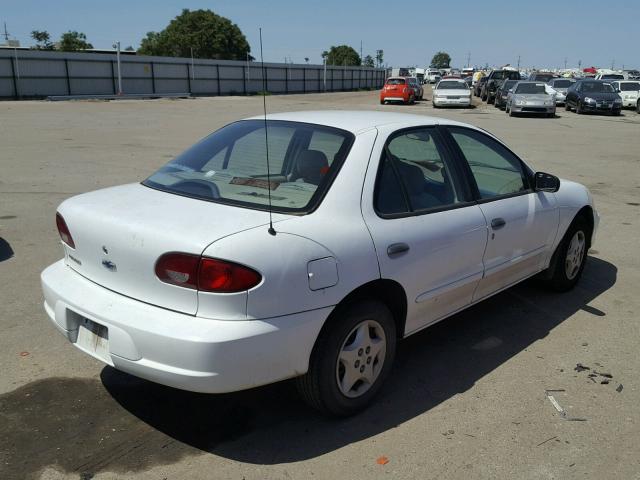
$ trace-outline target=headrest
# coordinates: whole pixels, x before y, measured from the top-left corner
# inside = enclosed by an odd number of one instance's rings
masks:
[[[318,185],[327,171],[328,169],[328,161],[326,156],[323,152],[315,150],[305,150],[299,153],[296,166],[297,172],[296,178],[302,178],[304,182]]]

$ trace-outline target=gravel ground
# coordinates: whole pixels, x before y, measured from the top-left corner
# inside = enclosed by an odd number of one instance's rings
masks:
[[[502,138],[534,168],[578,181],[590,187],[603,220],[580,285],[570,293],[559,295],[543,291],[533,281],[519,285],[402,342],[392,376],[372,409],[347,420],[324,419],[300,402],[291,381],[229,395],[201,395],[173,390],[122,374],[77,351],[50,326],[42,307],[39,273],[62,255],[54,220],[57,204],[74,194],[140,180],[201,137],[226,123],[262,112],[262,97],[236,97],[138,101],[0,102],[0,350],[0,478],[271,479],[279,478],[562,479],[640,479],[640,406],[638,328],[640,270],[637,239],[640,235],[640,115],[628,110],[619,117],[577,115],[559,108],[556,118],[510,118],[490,105],[466,110],[434,110],[428,100],[412,106],[379,106],[377,92],[268,96],[269,111],[333,109],[391,110],[452,118],[480,126]],[[563,420],[544,393],[555,388],[554,398],[576,421]],[[591,369],[576,372],[578,362]]]

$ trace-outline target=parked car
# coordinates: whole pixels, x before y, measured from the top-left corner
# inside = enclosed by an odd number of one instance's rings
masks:
[[[410,86],[413,88],[416,101],[417,100],[423,100],[423,89],[422,85],[418,79],[417,77],[407,77]]]
[[[385,84],[380,92],[380,104],[384,104],[388,102],[402,102],[405,104],[409,104],[414,102],[416,97],[414,90],[405,77],[390,77],[386,80]]]
[[[550,81],[557,76],[553,73],[549,72],[533,72],[529,75],[528,80],[530,81],[541,82],[545,82],[545,83]]]
[[[621,97],[622,101],[622,108],[626,107],[635,108],[637,103],[640,98],[640,81],[629,81],[625,80],[623,81],[618,81],[610,82],[616,92]]]
[[[466,83],[468,88],[471,89],[472,87],[473,78],[471,75],[467,75],[462,78],[462,80]]]
[[[555,89],[552,87],[547,83],[546,85],[545,83],[545,89],[546,93],[550,95],[554,98],[556,106],[557,105],[564,105],[564,104],[566,100],[566,95],[560,91]]]
[[[432,97],[433,107],[436,108],[447,106],[456,106],[471,107],[471,92],[466,82],[460,79],[443,80],[434,86]]]
[[[534,170],[491,134],[472,126],[439,118],[383,112],[326,111],[284,113],[237,121],[214,132],[143,181],[75,196],[60,204],[56,218],[65,257],[43,271],[44,308],[55,328],[79,349],[118,370],[178,389],[212,393],[237,391],[295,377],[301,394],[312,406],[333,415],[351,415],[369,404],[391,372],[397,341],[536,274],[558,291],[570,290],[579,281],[598,225],[598,215],[586,187]]]
[[[440,79],[441,75],[440,71],[438,69],[432,68],[428,68],[425,74],[425,78],[428,82],[433,84],[434,83],[438,80]]]
[[[550,117],[554,117],[556,112],[555,99],[545,91],[546,83],[541,82],[523,81],[519,81],[512,89],[508,95],[505,111],[511,116],[521,113],[527,113],[542,114]]]
[[[496,91],[503,82],[508,79],[515,80],[519,80],[521,79],[519,71],[514,70],[503,69],[499,70],[493,70],[487,78],[487,80],[482,87],[481,98],[488,103],[493,103]]]
[[[612,73],[603,73],[595,75],[595,80],[624,80],[625,78],[626,77],[622,74]]]
[[[635,69],[626,69],[628,70],[623,70],[623,74],[626,80],[640,80],[640,71],[639,71]]]
[[[568,111],[574,109],[576,113],[581,114],[587,112],[604,112],[619,115],[622,107],[622,99],[615,91],[613,87],[610,83],[591,79],[584,79],[577,82],[568,89],[566,97],[565,109]]]
[[[486,76],[478,78],[473,86],[473,92],[474,96],[479,97],[481,96],[482,89],[488,78],[489,77]]]
[[[553,89],[565,95],[568,89],[576,80],[571,78],[553,78],[547,82]]]
[[[497,88],[494,102],[494,106],[501,109],[504,109],[506,105],[506,102],[509,90],[514,87],[518,80],[506,80]]]

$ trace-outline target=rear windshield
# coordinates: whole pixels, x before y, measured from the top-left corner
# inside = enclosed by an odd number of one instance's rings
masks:
[[[513,87],[517,82],[517,80],[507,80],[503,83],[503,87],[501,87],[505,90],[507,90]]]
[[[640,90],[640,83],[638,82],[625,82],[620,84],[620,90],[623,91],[636,91]]]
[[[552,74],[534,74],[532,78],[532,80],[546,82],[550,81],[553,77],[554,78]]]
[[[389,78],[386,83],[389,85],[404,85],[405,83],[405,79],[395,78]]]
[[[519,80],[520,78],[519,72],[515,71],[495,71],[492,75],[492,79],[508,79]]]
[[[516,89],[515,93],[520,94],[545,94],[546,92],[544,84],[532,83],[519,83]]]
[[[317,207],[347,155],[354,138],[351,133],[333,128],[303,123],[269,120],[267,125],[270,179],[268,178],[265,142],[265,124],[263,120],[246,120],[228,125],[210,135],[181,154],[142,183],[149,187],[185,196],[221,203],[264,209],[268,208],[269,190],[274,211],[297,213],[305,213]]]
[[[617,79],[624,79],[624,76],[620,74],[605,74],[601,76],[601,79],[610,79],[608,80]]]
[[[573,82],[570,80],[566,80],[562,79],[564,80],[554,80],[552,84],[554,88],[567,88],[571,86]]]
[[[444,80],[440,82],[439,82],[437,86],[437,89],[457,89],[468,90],[468,87],[466,83],[462,81],[450,81]]]

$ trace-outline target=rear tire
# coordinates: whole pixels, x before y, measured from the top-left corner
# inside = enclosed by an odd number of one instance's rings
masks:
[[[571,109],[569,105],[568,101],[566,101],[564,107],[566,112],[567,111],[571,111]]]
[[[591,239],[591,230],[587,222],[584,217],[577,217],[571,224],[553,256],[549,269],[545,272],[546,276],[545,282],[549,288],[558,292],[564,292],[572,289],[578,282],[583,272]]]
[[[375,300],[364,300],[337,307],[320,334],[312,351],[308,372],[297,380],[297,387],[304,400],[312,407],[326,414],[334,416],[346,416],[354,414],[367,407],[380,389],[390,372],[395,355],[396,343],[396,326],[392,315],[386,305]]]

